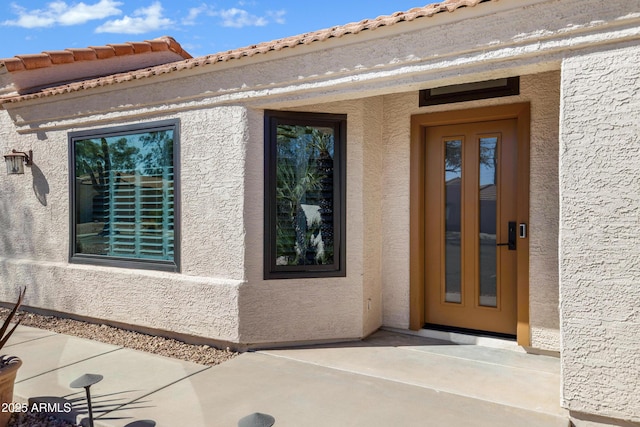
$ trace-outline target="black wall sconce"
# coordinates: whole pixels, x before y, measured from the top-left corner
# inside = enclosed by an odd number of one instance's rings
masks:
[[[11,153],[4,155],[5,160],[7,167],[7,174],[11,175],[14,174],[24,174],[24,165],[31,166],[33,163],[33,153],[32,149],[27,152],[21,152],[13,149]]]

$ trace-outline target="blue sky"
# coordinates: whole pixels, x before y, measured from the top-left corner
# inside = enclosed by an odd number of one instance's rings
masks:
[[[37,53],[47,50],[58,50],[74,47],[83,47],[152,39],[165,35],[173,36],[192,56],[205,55],[303,33],[406,10],[435,2],[428,0],[325,0],[319,1],[297,0],[118,0],[9,0],[0,4],[0,59],[20,54]]]

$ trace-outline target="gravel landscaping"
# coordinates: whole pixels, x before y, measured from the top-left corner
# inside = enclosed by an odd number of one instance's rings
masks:
[[[13,414],[7,427],[82,427],[79,425],[70,423],[44,414],[22,413],[16,413],[18,414]]]
[[[121,329],[105,325],[95,324],[51,316],[44,316],[26,312],[17,312],[16,319],[21,319],[21,325],[29,326],[64,334],[93,340],[182,360],[204,365],[213,366],[232,359],[238,354],[228,349],[221,350],[207,345],[192,345],[177,340],[164,338]],[[79,427],[78,425],[57,419],[43,414],[19,413],[13,415],[7,427]],[[0,308],[0,319],[4,318],[9,313],[8,309]]]
[[[63,334],[76,336],[115,345],[209,366],[217,365],[234,357],[238,354],[227,349],[222,350],[206,345],[194,345],[171,339],[134,332],[105,325],[89,323],[51,316],[44,316],[26,312],[17,312],[16,319],[21,319],[21,325],[39,328]],[[8,309],[0,308],[0,318],[4,318],[8,313]]]

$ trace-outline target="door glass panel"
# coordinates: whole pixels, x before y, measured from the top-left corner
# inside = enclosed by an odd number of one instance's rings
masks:
[[[497,277],[496,273],[497,265],[496,227],[497,221],[496,211],[497,203],[497,153],[498,137],[480,138],[479,145],[479,232],[479,274],[480,296],[479,304],[482,306],[497,307]]]
[[[461,207],[462,161],[462,140],[445,140],[445,147],[445,302],[461,303]]]

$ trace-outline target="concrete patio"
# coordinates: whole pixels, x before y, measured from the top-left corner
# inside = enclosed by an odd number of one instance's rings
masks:
[[[69,383],[85,373],[102,374],[105,379],[91,388],[97,427],[192,426],[236,427],[239,419],[256,412],[270,414],[276,419],[275,426],[478,426],[566,427],[570,425],[568,413],[559,406],[560,378],[559,360],[553,357],[527,354],[517,349],[494,348],[476,345],[460,345],[445,341],[382,330],[362,341],[300,348],[267,350],[245,353],[221,365],[209,367],[106,344],[27,327],[20,326],[5,349],[7,353],[18,356],[24,360],[16,382],[14,400],[18,402],[33,398],[53,397],[65,399],[73,404],[73,413],[65,415],[79,420],[88,417],[84,391],[70,388]]]

